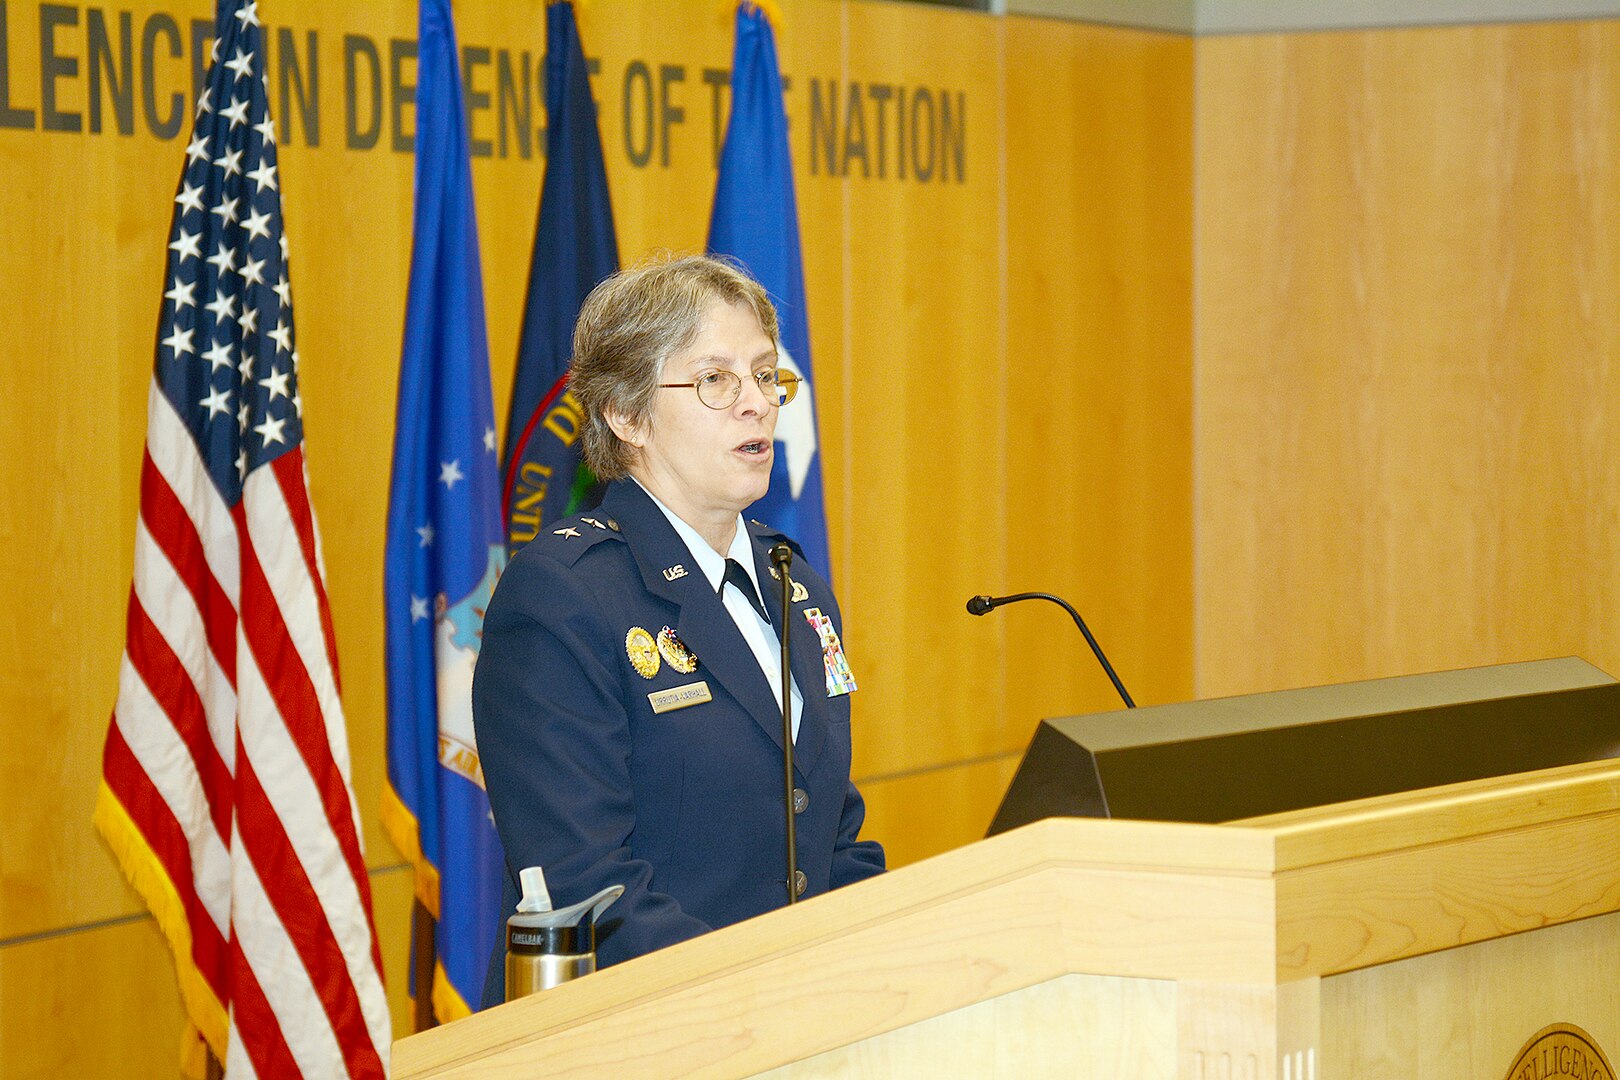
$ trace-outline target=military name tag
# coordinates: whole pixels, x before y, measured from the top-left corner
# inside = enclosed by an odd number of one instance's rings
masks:
[[[712,701],[712,696],[706,680],[648,693],[649,701],[655,714],[659,714],[695,705]]]

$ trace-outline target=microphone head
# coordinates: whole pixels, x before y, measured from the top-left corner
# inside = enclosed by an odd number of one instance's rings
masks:
[[[977,616],[986,614],[995,606],[990,597],[986,595],[978,595],[969,599],[966,604],[966,610],[970,613]]]
[[[780,570],[791,565],[792,559],[792,553],[790,545],[785,542],[778,542],[769,549],[769,557],[772,564]]]

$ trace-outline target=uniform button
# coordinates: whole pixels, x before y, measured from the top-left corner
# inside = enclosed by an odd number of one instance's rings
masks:
[[[804,813],[808,806],[809,801],[807,792],[804,789],[795,787],[792,792],[793,808],[795,814],[800,814]]]
[[[807,888],[807,879],[805,873],[801,870],[796,870],[794,876],[795,896],[802,896],[805,892]]]

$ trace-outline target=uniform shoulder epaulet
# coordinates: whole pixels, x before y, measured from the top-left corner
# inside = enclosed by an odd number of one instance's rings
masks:
[[[779,541],[786,541],[797,557],[804,557],[804,551],[797,541],[791,536],[756,519],[748,519],[748,523],[750,534],[761,540],[772,543]]]
[[[588,550],[598,544],[612,540],[624,541],[617,521],[597,514],[576,516],[559,520],[541,532],[529,545],[538,545],[544,553],[571,567]]]

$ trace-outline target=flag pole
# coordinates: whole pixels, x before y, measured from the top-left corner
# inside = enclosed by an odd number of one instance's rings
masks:
[[[432,1029],[438,1022],[432,1004],[432,986],[437,959],[435,937],[436,922],[428,908],[418,899],[414,899],[412,913],[413,945],[414,1031],[418,1033]]]

